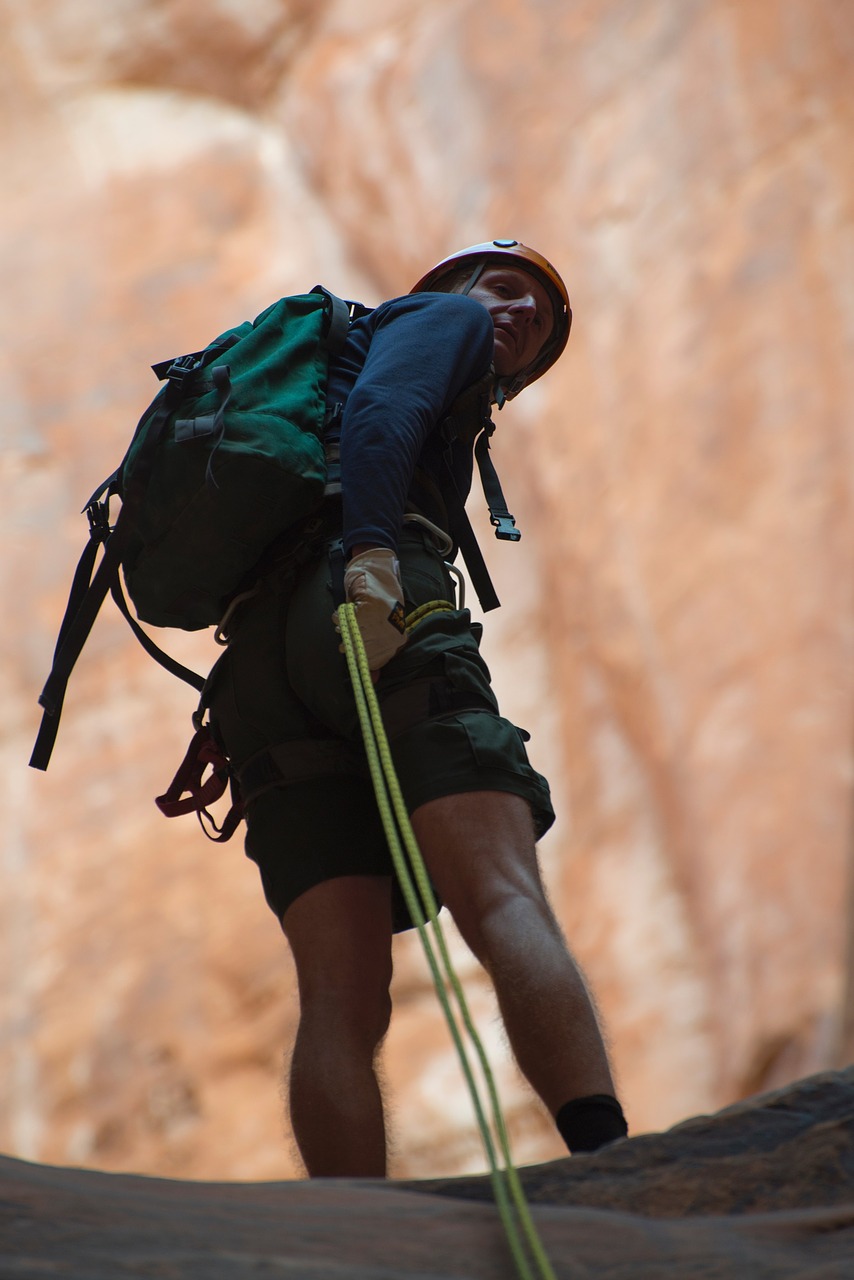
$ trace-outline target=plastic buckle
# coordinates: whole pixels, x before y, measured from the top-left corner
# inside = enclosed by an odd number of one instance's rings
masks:
[[[521,531],[515,527],[515,520],[513,516],[509,514],[500,514],[490,513],[490,519],[492,524],[496,529],[495,535],[497,539],[518,542],[521,538]]]
[[[110,535],[112,531],[109,521],[109,505],[108,501],[96,501],[89,504],[85,509],[89,524],[90,537],[97,542],[105,542]]]
[[[174,360],[169,367],[165,374],[165,378],[180,383],[197,371],[201,366],[201,360],[195,355],[185,355]]]

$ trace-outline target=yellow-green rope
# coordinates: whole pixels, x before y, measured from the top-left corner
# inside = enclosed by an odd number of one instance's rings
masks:
[[[446,600],[437,599],[428,602],[420,606],[407,615],[405,621],[405,629],[408,634],[421,622],[426,618],[436,613],[452,612],[455,608],[454,604]]]
[[[489,1165],[495,1200],[521,1280],[534,1280],[519,1232],[519,1224],[541,1280],[555,1280],[555,1275],[536,1230],[512,1156],[494,1078],[449,953],[427,871],[413,832],[394,768],[353,605],[347,603],[338,608],[338,623],[357,705],[373,784],[394,866],[408,910],[419,933],[438,996],[468,1085]],[[499,1167],[495,1146],[464,1042],[453,1011],[427,925],[429,918],[446,979],[455,997],[466,1032],[477,1057],[487,1090],[494,1124],[505,1166]],[[407,630],[431,613],[454,607],[445,601],[433,601],[407,618]]]

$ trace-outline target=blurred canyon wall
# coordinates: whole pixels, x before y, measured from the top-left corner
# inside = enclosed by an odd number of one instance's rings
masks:
[[[853,1056],[845,1035],[854,727],[854,167],[854,12],[847,0],[434,0],[429,6],[398,0],[1,0],[2,371],[3,803],[0,964],[0,1150],[40,1161],[203,1178],[278,1178],[296,1174],[279,1098],[282,1056],[295,1016],[293,977],[282,939],[239,844],[209,845],[190,819],[168,824],[153,808],[189,741],[194,696],[148,660],[108,604],[72,681],[55,757],[47,776],[27,769],[41,690],[85,525],[80,506],[120,459],[137,416],[155,390],[150,363],[197,346],[280,295],[322,283],[370,303],[406,290],[427,265],[457,246],[511,234],[547,252],[569,278],[576,324],[562,365],[502,413],[493,451],[524,538],[515,548],[492,540],[476,490],[471,506],[505,608],[488,619],[485,651],[507,714],[533,732],[532,759],[551,778],[561,819],[541,848],[554,905],[598,995],[633,1132],[660,1127]],[[396,1018],[385,1055],[401,1177],[484,1167],[469,1107],[416,943],[403,941],[396,952]],[[518,1160],[548,1159],[563,1152],[508,1061],[490,997],[473,963],[455,946],[498,1077]],[[173,651],[205,667],[215,655],[210,636],[174,636]]]

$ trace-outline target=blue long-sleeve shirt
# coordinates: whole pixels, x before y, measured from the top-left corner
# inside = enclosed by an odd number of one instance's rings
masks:
[[[494,328],[487,310],[476,300],[454,294],[422,293],[391,299],[351,325],[344,349],[330,366],[327,398],[342,403],[344,412],[326,434],[330,442],[339,436],[345,554],[361,542],[396,549],[416,465],[443,488],[442,454],[450,448],[449,460],[457,488],[464,499],[469,491],[472,473],[472,445],[455,441],[449,446],[435,430],[459,394],[486,373],[493,358]]]

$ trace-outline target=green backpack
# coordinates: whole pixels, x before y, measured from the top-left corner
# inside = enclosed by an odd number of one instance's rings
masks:
[[[328,475],[323,443],[328,362],[343,346],[353,309],[318,285],[310,293],[280,299],[256,318],[224,333],[202,351],[152,366],[165,385],[143,414],[122,464],[95,492],[85,506],[91,534],[75,574],[49,677],[39,700],[44,712],[30,765],[46,770],[55,740],[68,679],[108,591],[148,652],[170,671],[200,690],[204,679],[165,654],[132,617],[121,587],[120,570],[140,621],[194,631],[220,622],[230,599],[274,538],[318,507]],[[114,526],[110,524],[109,502],[116,495],[123,502]],[[93,574],[99,545],[104,555]]]

